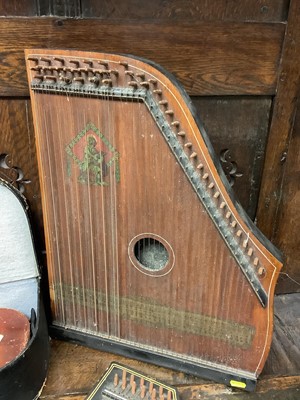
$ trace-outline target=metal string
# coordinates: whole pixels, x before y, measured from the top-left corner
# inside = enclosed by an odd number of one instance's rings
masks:
[[[87,177],[88,183],[87,187],[88,193],[88,216],[90,229],[89,234],[90,232],[90,240],[91,262],[92,281],[93,289],[93,300],[94,308],[93,325],[93,330],[97,329],[98,325],[97,304],[97,293],[96,274],[95,251],[94,244],[94,240],[93,217],[93,213],[94,205],[92,201],[91,194],[91,188],[93,188],[90,182],[90,177],[89,170],[87,170]],[[84,125],[86,128],[87,122],[86,113],[86,109],[84,106]],[[87,135],[86,138],[87,141]]]
[[[110,228],[111,238],[110,247],[111,245],[112,258],[110,261],[112,264],[110,269],[111,273],[108,279],[112,279],[112,284],[109,285],[110,289],[110,294],[111,304],[110,304],[112,315],[110,320],[112,325],[111,328],[111,335],[116,336],[116,317],[117,319],[116,310],[116,302],[115,271],[115,246],[114,223],[114,179],[112,171],[114,169],[110,165],[109,172],[109,193],[110,215]],[[113,136],[110,121],[111,116],[110,109],[109,88],[108,84],[107,91],[107,98],[106,102],[107,116],[107,136],[111,145],[114,145],[113,140]]]
[[[66,185],[65,176],[64,159],[62,153],[64,150],[64,140],[62,134],[62,122],[59,117],[63,115],[61,113],[55,113],[56,123],[58,134],[58,140],[55,142],[58,143],[59,148],[56,153],[58,157],[58,167],[60,163],[61,170],[62,186],[63,203],[65,207],[65,222],[67,233],[67,256],[64,252],[65,263],[64,267],[68,268],[70,276],[71,291],[72,303],[71,307],[72,309],[74,325],[76,320],[76,311],[74,297],[74,281],[72,265],[72,257],[70,233],[70,226],[71,215],[69,211],[69,207],[72,206],[72,195],[67,198],[66,191]],[[54,128],[52,114],[51,112],[50,117],[52,129],[52,133],[54,136]],[[58,104],[62,100],[60,95],[58,95]],[[64,247],[64,238],[62,238],[61,246]],[[68,202],[71,201],[71,203]]]
[[[109,318],[110,314],[109,309],[109,300],[108,277],[108,262],[107,258],[106,223],[106,202],[107,198],[105,188],[103,184],[101,188],[102,204],[102,216],[103,238],[103,247],[104,267],[104,271],[105,293],[105,299],[106,321],[106,326],[107,334],[110,335],[110,325]],[[107,110],[105,106],[107,101],[105,95],[100,101],[100,105],[102,113],[103,129],[105,128],[106,124],[104,124],[104,116],[108,114]],[[101,124],[98,116],[98,127],[100,128]]]
[[[59,244],[59,236],[57,222],[57,211],[53,194],[54,193],[53,186],[54,188],[53,179],[53,172],[50,151],[49,135],[50,133],[48,129],[49,124],[47,122],[46,107],[44,107],[42,113],[41,103],[38,99],[38,97],[44,98],[44,94],[38,95],[36,92],[36,102],[38,110],[37,116],[38,116],[37,120],[43,116],[44,128],[45,129],[46,147],[48,163],[49,176],[50,186],[50,192],[47,198],[51,197],[52,204],[52,208],[54,216],[54,226],[55,236],[56,240],[54,245],[51,241],[51,247],[55,245],[56,254],[58,265],[59,291],[60,295],[62,324],[66,325],[66,318],[65,309],[63,288],[62,279],[62,269],[60,253]],[[51,269],[54,276],[54,282],[52,282],[53,286],[57,286],[56,279],[56,270],[52,254],[51,253],[52,261],[53,265],[51,265]],[[39,141],[41,142],[43,132],[38,126],[39,137],[40,137]],[[55,307],[59,307],[59,300],[57,297],[57,303],[55,300],[54,303]],[[57,292],[55,290],[55,296],[57,296]],[[47,250],[52,251],[52,248]]]
[[[88,320],[87,311],[88,303],[86,297],[86,290],[84,264],[87,264],[84,260],[83,253],[82,232],[85,236],[85,230],[83,230],[81,225],[80,210],[81,201],[79,196],[81,185],[78,180],[79,176],[75,176],[72,180],[72,185],[74,185],[74,190],[76,194],[76,203],[75,205],[77,218],[77,222],[73,226],[73,230],[78,231],[79,243],[78,245],[79,249],[79,259],[80,260],[76,260],[76,268],[77,266],[77,262],[79,261],[78,267],[80,271],[79,276],[79,280],[74,289],[78,288],[78,305],[79,303],[78,313],[80,309],[80,319],[78,315],[78,323],[81,324],[82,322],[82,308],[83,310],[84,329],[88,329]],[[70,100],[67,96],[68,102],[69,103],[71,99],[72,108],[71,106],[72,133],[72,138],[82,129],[85,127],[81,125],[82,121],[81,116],[76,111],[76,100],[79,96],[75,93]],[[77,247],[76,241],[74,244],[74,251]],[[83,218],[85,214],[85,209],[83,206]]]

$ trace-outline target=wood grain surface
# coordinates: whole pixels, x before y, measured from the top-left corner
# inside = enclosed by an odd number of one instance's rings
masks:
[[[111,1],[105,0],[100,3],[96,0],[81,0],[82,14],[85,17],[94,17],[104,19],[113,19],[132,20],[137,19],[141,22],[147,20],[164,21],[173,20],[180,21],[184,20],[189,21],[214,21],[218,20],[227,21],[245,21],[268,22],[285,21],[287,17],[288,5],[288,0],[270,0],[266,1],[260,0],[245,0],[241,3],[234,0],[225,1],[215,0],[207,0],[199,2],[194,0],[155,0],[149,1],[125,0],[121,1],[115,0]]]
[[[192,100],[202,121],[216,153],[238,199],[248,214],[253,220],[255,219],[261,180],[261,176],[264,163],[264,156],[267,140],[272,100],[270,97],[258,96],[226,96],[218,97],[193,97]]]
[[[289,144],[294,122],[299,91],[300,79],[300,2],[292,0],[291,2],[288,27],[284,43],[282,55],[282,62],[279,69],[277,90],[270,127],[268,143],[262,180],[262,186],[258,208],[257,215],[258,224],[260,228],[269,238],[274,239],[276,230],[278,226],[278,210],[282,187],[283,176],[285,168],[285,162],[288,156]]]
[[[294,352],[295,346],[300,346],[298,333],[300,329],[297,306],[300,300],[299,294],[277,296],[275,300],[275,320],[274,341],[272,345],[270,355],[260,379],[255,393],[247,393],[205,380],[156,366],[139,362],[126,358],[109,354],[75,345],[66,342],[52,341],[52,347],[49,373],[46,386],[40,398],[46,400],[54,398],[58,400],[83,400],[104,373],[112,361],[118,362],[131,367],[158,380],[161,380],[169,384],[176,386],[183,400],[197,399],[222,400],[228,399],[255,400],[297,400],[300,392],[300,370],[298,352]]]
[[[285,24],[251,23],[226,23],[222,22],[184,23],[146,23],[141,26],[138,22],[90,20],[84,20],[45,18],[8,18],[0,20],[0,45],[2,62],[0,70],[0,96],[21,96],[28,95],[28,87],[25,74],[24,49],[36,47],[83,49],[97,51],[132,54],[150,59],[164,67],[175,75],[191,95],[251,94],[275,94],[277,71],[285,28]],[[90,41],[86,30],[87,22],[92,36]]]
[[[100,2],[93,0],[70,0],[66,1],[56,0],[24,0],[21,2],[17,0],[0,0],[0,16],[28,16],[32,15],[42,16],[47,15],[69,17],[88,17],[106,19],[116,19],[131,20],[138,19],[141,23],[147,20],[159,21],[184,20],[188,21],[195,20],[208,20],[239,21],[274,22],[285,21],[287,16],[289,0],[246,0],[240,3],[233,0],[227,1],[214,0],[202,1],[200,7],[198,2],[194,0],[153,0],[150,2],[146,0],[134,0],[112,1],[104,0]]]
[[[286,259],[286,266],[282,272],[278,285],[278,292],[300,291],[300,276],[299,261],[300,257],[299,234],[298,236],[300,222],[299,218],[300,196],[300,183],[299,179],[300,171],[300,109],[298,104],[293,130],[290,139],[288,152],[283,174],[283,181],[281,189],[281,195],[278,208],[278,218],[273,235],[274,240],[277,244],[284,252]]]
[[[74,74],[74,82],[91,82],[83,65],[93,65],[91,73],[97,73],[96,65],[106,60],[108,71],[114,71],[114,78],[109,79],[113,90],[124,88],[126,94],[131,84],[148,87],[146,96],[153,96],[153,106],[128,98],[108,98],[108,87],[101,98],[91,96],[63,95],[57,92],[61,86],[31,88],[42,189],[47,246],[50,289],[54,325],[89,333],[126,343],[137,344],[143,348],[175,354],[186,361],[193,357],[259,375],[267,355],[271,338],[272,302],[275,283],[281,264],[268,245],[238,211],[218,173],[210,153],[210,147],[196,122],[180,89],[159,70],[141,60],[118,55],[56,50],[40,50],[26,50],[29,79],[35,86],[36,70],[47,71],[46,79],[58,79],[57,70],[64,68]],[[158,240],[167,248],[168,260],[163,268],[145,268],[136,253],[135,242],[148,243],[149,238]],[[95,159],[101,152],[109,169],[104,173],[102,182],[94,175]],[[162,127],[157,123],[160,113],[167,116]],[[267,294],[266,304],[260,296],[261,291]],[[191,177],[184,174],[187,169],[194,170]],[[184,159],[190,160],[189,166],[180,165]],[[181,149],[174,159],[173,148]],[[163,133],[167,126],[171,127],[170,133]],[[86,167],[87,157],[93,167]],[[195,188],[190,184],[198,179]],[[242,252],[243,262],[238,258]]]

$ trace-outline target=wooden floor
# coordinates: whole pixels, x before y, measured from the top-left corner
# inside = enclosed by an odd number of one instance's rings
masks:
[[[108,367],[112,361],[119,362],[154,378],[177,387],[181,400],[212,399],[222,399],[244,400],[248,399],[281,400],[300,400],[300,293],[275,297],[275,325],[273,342],[270,354],[260,379],[255,393],[247,393],[182,373],[103,352],[64,342],[53,340],[48,379],[40,398],[46,400],[83,400]]]

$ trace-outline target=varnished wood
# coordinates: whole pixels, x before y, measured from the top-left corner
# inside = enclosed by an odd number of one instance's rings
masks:
[[[257,387],[256,393],[249,394],[236,390],[230,390],[225,386],[159,367],[118,356],[58,341],[52,341],[51,360],[47,384],[41,396],[43,400],[49,400],[54,397],[59,400],[83,400],[103,374],[111,362],[115,361],[131,367],[174,386],[178,388],[181,398],[185,400],[196,399],[218,399],[222,400],[239,398],[244,400],[251,399],[259,400],[284,399],[297,399],[299,394],[300,379],[299,375],[300,371],[298,352],[295,355],[295,345],[299,350],[299,324],[297,304],[299,300],[299,294],[279,296],[275,301],[275,334],[276,340],[272,346],[269,359]]]
[[[271,98],[249,97],[202,97],[193,97],[192,100],[203,121],[218,157],[223,150],[228,148],[230,157],[237,165],[237,170],[242,176],[236,178],[233,187],[239,200],[250,217],[254,220],[258,194],[258,190],[268,128],[268,118],[271,106]],[[0,144],[1,152],[9,154],[11,164],[23,169],[24,177],[31,182],[25,185],[25,194],[30,202],[31,212],[34,219],[34,227],[39,230],[37,237],[41,237],[43,231],[42,226],[42,218],[36,159],[36,152],[34,144],[34,137],[30,101],[26,99],[11,99],[0,99],[0,113],[2,124],[2,134],[0,138]],[[232,165],[229,158],[227,163],[222,166],[230,172]],[[179,136],[184,136],[186,132],[178,132]]]
[[[87,331],[101,337],[117,338],[121,343],[137,344],[145,349],[162,350],[188,359],[189,355],[235,369],[259,375],[266,358],[271,340],[272,308],[274,288],[281,263],[271,245],[256,232],[250,221],[243,217],[218,173],[210,151],[210,145],[188,106],[188,101],[177,86],[156,68],[137,59],[116,55],[53,50],[26,50],[33,105],[42,189],[47,246],[50,288],[54,325],[80,331]],[[144,270],[134,250],[135,243],[145,236],[162,242],[167,249],[169,258],[164,270]],[[100,87],[100,98],[93,97],[91,90],[83,97],[76,95],[65,96],[58,92],[62,86],[49,78],[50,72],[58,81],[71,64],[75,66],[66,78],[76,85],[90,85],[90,76],[109,75],[110,86]],[[82,160],[90,152],[95,153],[96,146],[107,156],[106,165],[111,167],[103,182],[90,173],[88,181]],[[93,67],[104,59],[106,70],[94,68],[87,72],[80,67],[87,59]],[[142,81],[153,81],[146,90],[135,77],[142,72],[145,76]],[[135,100],[141,87],[146,96],[144,101]],[[247,246],[254,248],[253,256],[247,255]],[[266,268],[266,275],[257,274],[260,267]],[[185,131],[187,136],[177,138],[177,132]],[[108,71],[112,69],[119,71],[113,78]],[[228,334],[220,333],[225,322]],[[114,94],[124,90],[117,101]],[[162,90],[162,94],[151,93],[158,88]],[[165,116],[165,122],[160,122],[160,113]],[[168,109],[173,109],[172,115],[164,114]],[[200,169],[196,168],[200,160],[204,166]],[[194,169],[196,175],[183,172]],[[239,332],[245,330],[245,336],[239,337]],[[187,158],[191,164],[181,164]],[[37,78],[35,69],[42,71]],[[130,89],[131,98],[125,97]],[[174,330],[174,336],[169,334],[170,329]],[[218,340],[224,341],[221,349]],[[242,314],[240,307],[244,299]],[[135,83],[134,89],[129,85]]]
[[[11,1],[4,0],[0,0],[0,16],[32,16],[36,15],[37,12],[36,7],[36,1],[34,0],[21,0],[23,1],[15,0],[9,0]]]
[[[237,2],[234,0],[227,1],[213,0],[199,2],[194,0],[170,0],[166,1],[158,0],[152,0],[151,3],[144,1],[139,1],[137,6],[136,0],[124,0],[120,2],[116,0],[112,1],[101,1],[101,4],[96,0],[82,0],[82,13],[84,17],[89,17],[107,19],[137,20],[140,22],[147,20],[153,20],[163,22],[170,20],[183,21],[189,22],[202,20],[207,21],[214,21],[218,20],[227,21],[253,21],[268,22],[285,21],[287,17],[288,5],[288,0],[270,0],[266,1],[258,0],[248,0],[241,2]]]
[[[208,22],[198,23],[167,23],[162,25],[151,23],[140,25],[119,21],[115,23],[93,19],[87,20],[40,18],[12,18],[0,20],[0,44],[2,61],[0,71],[0,96],[28,95],[23,52],[24,48],[41,47],[47,43],[47,48],[71,48],[133,54],[151,59],[175,74],[191,95],[218,94],[274,94],[276,89],[277,71],[285,26],[281,24],[251,23],[231,23],[217,22],[213,25]],[[93,40],[87,40],[86,31],[86,23],[93,34]],[[255,65],[250,64],[249,60],[255,60]],[[172,43],[169,39],[170,32],[172,32]],[[109,41],[105,36],[109,32]],[[189,54],[187,66],[186,54]],[[174,49],[171,43],[177,44]]]
[[[277,227],[278,208],[281,195],[282,182],[286,159],[288,155],[290,136],[292,132],[296,109],[297,99],[299,95],[300,69],[300,2],[292,0],[289,13],[289,22],[287,28],[282,55],[282,62],[279,70],[277,90],[269,134],[268,144],[266,152],[260,197],[257,214],[258,225],[268,237],[273,238]]]
[[[8,1],[0,0],[0,16],[22,16],[37,15],[42,16],[46,15],[70,17],[88,17],[104,19],[121,19],[132,20],[137,19],[141,22],[147,20],[163,21],[170,20],[183,20],[187,21],[196,20],[206,20],[213,21],[217,20],[228,21],[242,21],[277,22],[286,20],[288,8],[288,0],[270,0],[266,1],[258,0],[248,0],[238,4],[233,0],[229,2],[211,1],[207,1],[200,6],[193,0],[186,0],[168,1],[156,0],[151,2],[150,4],[146,1],[139,1],[138,6],[136,2],[132,0],[122,1],[121,3],[117,1],[102,1],[101,4],[97,1],[93,0],[70,0],[66,1],[56,0],[25,0],[21,1],[13,0]]]

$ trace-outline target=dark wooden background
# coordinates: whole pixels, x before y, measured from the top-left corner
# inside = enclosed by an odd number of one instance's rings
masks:
[[[25,71],[24,48],[67,48],[132,54],[153,60],[173,73],[191,96],[215,149],[240,202],[260,228],[284,253],[286,263],[275,292],[282,293],[300,291],[300,211],[300,108],[298,104],[300,67],[300,2],[296,0],[121,0],[9,0],[0,0],[0,154],[9,154],[6,159],[0,158],[1,171],[12,179],[18,177],[31,206],[35,232],[42,250],[42,215],[30,101]],[[6,169],[7,164],[20,168],[23,174],[17,169]]]

